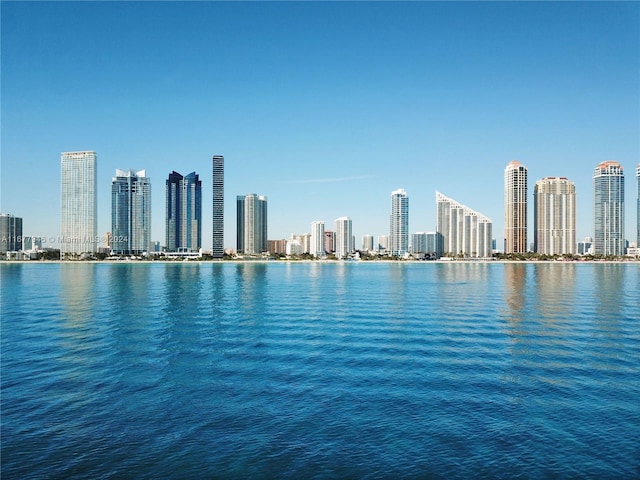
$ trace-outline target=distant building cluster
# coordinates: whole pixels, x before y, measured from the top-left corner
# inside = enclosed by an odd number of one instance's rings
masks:
[[[436,191],[436,231],[409,234],[409,197],[405,189],[392,190],[388,233],[377,237],[367,233],[362,239],[361,248],[357,248],[351,217],[343,216],[334,221],[332,230],[326,230],[324,220],[313,220],[310,233],[293,234],[287,239],[268,240],[267,196],[253,193],[236,196],[236,249],[224,251],[224,156],[214,155],[212,159],[212,258],[222,258],[227,252],[247,257],[266,255],[308,255],[314,258],[347,258],[363,254],[386,255],[396,258],[489,258],[497,251],[492,221],[484,215]],[[96,188],[97,155],[93,150],[61,153],[61,217],[59,242],[61,258],[75,258],[99,253],[138,256],[161,254],[172,256],[202,255],[202,181],[196,171],[184,175],[172,170],[165,182],[165,243],[151,240],[151,181],[144,170],[117,170],[112,180],[111,231],[99,238],[97,234],[97,215]],[[640,255],[640,164],[636,167],[637,219],[636,241],[629,245],[625,238],[625,187],[623,167],[616,161],[604,161],[597,165],[593,174],[593,236],[578,242],[576,238],[576,192],[574,183],[565,177],[545,177],[535,182],[533,193],[533,243],[528,245],[528,170],[519,161],[507,163],[504,173],[504,236],[502,253],[519,254],[532,251],[543,255]],[[42,250],[43,238],[23,236],[22,218],[0,213],[0,254],[9,258],[18,258],[18,252],[34,253]]]

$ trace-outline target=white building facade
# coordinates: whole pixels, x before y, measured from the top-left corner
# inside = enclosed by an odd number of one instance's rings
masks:
[[[391,192],[390,236],[389,234],[390,252],[392,255],[403,256],[408,252],[409,236],[409,199],[404,189],[399,189]]]
[[[565,254],[575,254],[577,246],[576,239],[576,195],[574,183],[563,177],[547,177],[537,181],[534,188],[534,252],[548,255]]]
[[[335,254],[338,259],[344,258],[354,251],[352,228],[352,221],[349,217],[345,216],[335,220]]]
[[[479,258],[490,257],[492,253],[492,223],[489,218],[445,196],[439,192],[436,192],[437,216],[437,228],[436,232],[437,256],[454,256],[468,258]]]
[[[60,245],[61,255],[70,254],[95,253],[97,249],[97,185],[96,181],[97,161],[97,154],[93,151],[80,151],[76,152],[62,152],[61,157],[61,232]]]
[[[325,236],[324,221],[314,221],[311,225],[310,252],[312,256],[319,258],[325,257]]]

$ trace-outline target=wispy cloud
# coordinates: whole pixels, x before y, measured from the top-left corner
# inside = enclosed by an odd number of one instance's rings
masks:
[[[374,178],[374,175],[364,175],[360,176],[347,176],[343,177],[323,178],[302,179],[298,180],[291,180],[284,183],[291,184],[299,184],[322,183],[333,183],[351,181],[358,180],[362,180]]]

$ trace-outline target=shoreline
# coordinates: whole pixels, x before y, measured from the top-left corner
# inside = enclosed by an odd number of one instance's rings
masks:
[[[112,265],[131,264],[245,264],[313,264],[328,265],[351,264],[477,264],[487,265],[494,264],[628,264],[640,264],[640,259],[630,258],[617,260],[575,260],[571,261],[561,260],[444,260],[346,260],[311,260],[307,259],[297,260],[265,260],[261,259],[251,260],[244,259],[232,260],[118,260],[0,260],[0,265],[7,264],[108,264]]]

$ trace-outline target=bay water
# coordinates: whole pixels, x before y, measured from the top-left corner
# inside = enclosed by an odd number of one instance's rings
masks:
[[[5,263],[1,265],[1,479],[200,478],[599,478],[640,478],[640,266],[636,263],[373,263],[362,262],[122,263]]]

